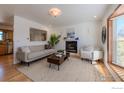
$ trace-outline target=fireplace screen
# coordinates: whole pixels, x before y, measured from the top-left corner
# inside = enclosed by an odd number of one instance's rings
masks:
[[[78,53],[77,52],[77,41],[66,41],[66,52]]]

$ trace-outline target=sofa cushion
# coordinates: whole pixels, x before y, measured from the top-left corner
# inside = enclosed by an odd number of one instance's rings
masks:
[[[19,49],[24,52],[28,53],[31,52],[29,47],[27,46],[22,46],[24,47],[20,47]]]
[[[46,49],[42,51],[45,51],[43,52],[49,54],[54,53],[57,51],[54,49]]]
[[[44,45],[40,45],[36,46],[30,46],[31,53],[32,52],[37,52],[43,50],[44,50]]]
[[[28,54],[28,59],[36,58],[37,57],[41,56],[41,58],[46,55],[43,51],[38,51],[40,52],[32,52]]]

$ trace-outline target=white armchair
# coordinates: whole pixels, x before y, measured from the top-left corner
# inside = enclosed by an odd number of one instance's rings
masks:
[[[92,61],[92,64],[95,64],[97,60],[104,58],[103,57],[103,51],[102,51],[99,49],[91,46],[88,46],[81,48],[80,53],[81,58],[83,59],[87,59]]]

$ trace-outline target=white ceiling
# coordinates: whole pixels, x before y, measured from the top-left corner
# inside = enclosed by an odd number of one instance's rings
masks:
[[[32,20],[40,23],[45,25],[62,26],[71,25],[80,23],[84,21],[90,21],[101,20],[104,15],[105,12],[110,5],[104,4],[30,4],[26,5],[26,4],[21,5],[15,4],[17,5],[11,5],[7,4],[9,5],[0,5],[0,22],[11,23],[12,25],[13,20],[13,16],[16,15]],[[48,10],[53,7],[57,7],[57,8],[61,9],[62,13],[62,15],[57,17],[56,18],[49,15],[48,14]],[[96,19],[92,16],[97,16],[97,18]]]

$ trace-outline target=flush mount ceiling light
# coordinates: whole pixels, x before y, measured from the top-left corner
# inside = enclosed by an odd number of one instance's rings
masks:
[[[56,16],[60,16],[61,14],[61,10],[57,8],[51,8],[49,11],[49,15],[56,17]]]
[[[94,16],[95,19],[97,16]]]

